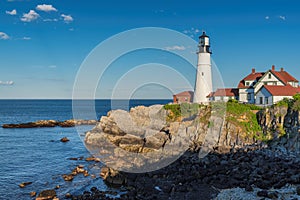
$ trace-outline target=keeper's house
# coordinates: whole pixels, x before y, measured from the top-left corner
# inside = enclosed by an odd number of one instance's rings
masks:
[[[239,82],[238,88],[239,92],[239,101],[241,102],[254,104],[264,106],[272,105],[284,98],[292,98],[295,94],[300,93],[300,89],[298,83],[300,82],[282,68],[278,71],[275,70],[275,66],[272,66],[272,69],[265,72],[257,72],[253,68],[251,73]]]

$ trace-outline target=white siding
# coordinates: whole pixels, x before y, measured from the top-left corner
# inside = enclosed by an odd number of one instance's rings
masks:
[[[246,89],[239,89],[239,101],[244,102],[248,102],[247,98],[247,94]]]
[[[278,79],[269,71],[268,71],[256,85],[255,87],[255,91],[253,92],[257,93],[261,88],[264,84],[271,85],[279,85],[283,86],[284,84]]]
[[[287,83],[294,87],[298,87],[299,83],[298,85],[298,82],[289,82]]]

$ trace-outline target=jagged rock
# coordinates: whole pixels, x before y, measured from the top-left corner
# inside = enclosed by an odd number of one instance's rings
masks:
[[[55,198],[56,198],[56,191],[54,190],[45,190],[41,192],[40,193],[38,196],[37,198],[36,196],[36,200],[51,200]]]
[[[58,122],[54,120],[41,120],[39,121],[26,123],[16,124],[5,124],[1,126],[4,128],[30,128],[47,127],[54,127],[58,125]]]
[[[77,120],[71,119],[73,120],[68,120],[61,122],[53,120],[42,120],[34,122],[23,123],[17,124],[5,124],[1,126],[4,128],[33,128],[50,127],[54,127],[58,126],[65,127],[72,127],[78,125],[93,125],[97,124],[97,121],[95,120]]]
[[[32,184],[32,182],[21,182],[23,183],[19,184],[19,187],[22,188],[26,187],[28,185]]]
[[[33,197],[35,197],[37,193],[38,192],[33,191],[31,193],[30,191],[30,196]]]
[[[66,174],[62,176],[65,181],[71,181],[75,178],[74,177],[72,174],[68,175],[66,175]]]
[[[114,185],[122,185],[126,183],[126,177],[122,174],[118,172],[118,171],[108,167],[102,167],[100,174],[100,175],[104,180],[106,182],[109,184]]]
[[[90,157],[89,157],[84,160],[89,161],[100,162],[100,158]]]

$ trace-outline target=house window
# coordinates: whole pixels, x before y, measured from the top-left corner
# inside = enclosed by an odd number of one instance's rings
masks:
[[[269,73],[268,78],[271,79],[272,77],[271,73],[270,75]]]
[[[250,84],[250,82],[246,82],[246,86],[249,86]]]
[[[265,97],[265,104],[269,104],[268,97]]]
[[[247,99],[250,100],[251,100],[251,94],[247,94]]]
[[[221,98],[221,101],[225,100],[224,99],[223,95]]]
[[[263,97],[260,97],[259,100],[259,104],[263,104]]]

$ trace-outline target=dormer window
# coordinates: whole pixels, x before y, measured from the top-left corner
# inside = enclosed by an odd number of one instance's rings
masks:
[[[249,84],[251,83],[246,81],[245,85],[246,83],[246,87],[247,86],[251,85]]]

